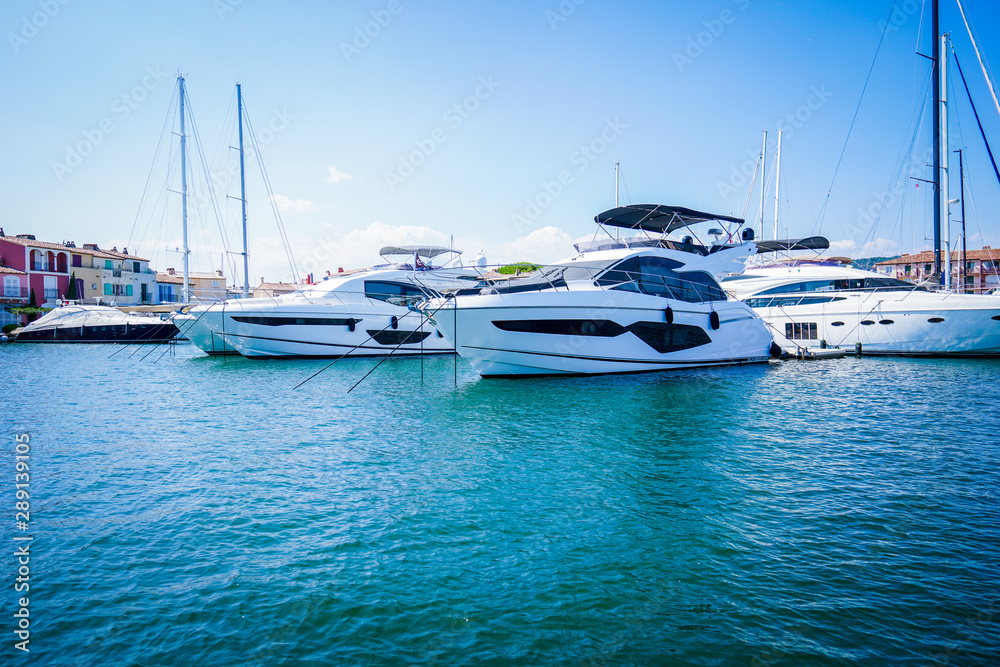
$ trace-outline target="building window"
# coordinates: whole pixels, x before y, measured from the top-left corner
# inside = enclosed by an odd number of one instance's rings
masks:
[[[930,273],[932,269],[932,264],[925,264],[924,267],[924,272],[926,273]]]
[[[167,284],[159,284],[158,286],[159,302],[166,303],[176,302],[177,300],[174,290],[173,285]]]
[[[786,338],[793,340],[816,340],[818,337],[817,323],[786,323]]]
[[[20,279],[16,276],[5,276],[3,284],[4,288],[4,296],[10,298],[20,298]]]
[[[78,268],[82,267],[82,255],[73,254],[71,262],[72,266]]]
[[[904,268],[904,274],[908,276],[909,275],[911,274],[911,265],[905,265]]]
[[[107,295],[112,295],[113,291],[112,290],[113,286],[109,283],[104,283],[104,294]]]
[[[105,260],[105,269],[108,270],[112,270],[113,268],[113,264],[112,260]]]
[[[133,286],[130,284],[125,286],[126,288],[126,296],[133,296]]]

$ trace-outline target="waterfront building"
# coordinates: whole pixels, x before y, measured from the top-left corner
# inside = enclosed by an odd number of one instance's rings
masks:
[[[291,283],[277,282],[265,282],[262,277],[260,284],[252,290],[252,298],[274,297],[295,292],[306,286]]]
[[[126,248],[119,252],[116,247],[110,250],[102,249],[96,244],[84,244],[82,248],[77,248],[73,242],[67,242],[66,247],[70,248],[71,270],[77,281],[77,299],[82,303],[113,303],[117,305],[150,305],[156,302],[156,274],[149,266],[149,260],[129,253]]]
[[[6,307],[26,306],[29,302],[28,274],[24,271],[0,265],[0,305],[0,326],[11,324],[22,324],[22,318],[7,311]]]
[[[115,303],[119,305],[152,304],[154,299],[155,272],[149,269],[148,259],[129,254],[126,248],[120,253],[116,247],[110,250],[102,250],[95,244],[85,244],[79,248],[71,241],[56,243],[37,240],[33,234],[22,234],[14,236],[0,236],[0,265],[25,272],[29,300],[31,289],[35,292],[37,305],[44,307],[54,307],[59,299],[68,298],[70,278],[76,281],[76,299],[82,303]]]
[[[34,290],[37,305],[54,307],[57,300],[65,296],[70,278],[68,249],[64,245],[36,240],[33,234],[22,234],[14,236],[0,236],[0,265],[23,273],[25,280],[19,277],[19,287],[27,287],[27,299]],[[13,281],[9,282],[13,289]],[[5,278],[5,292],[7,282]]]
[[[228,296],[225,277],[221,269],[212,273],[194,272],[189,271],[188,278],[188,287],[191,301],[210,302],[217,302],[225,300]],[[160,303],[175,303],[183,301],[183,272],[169,267],[165,272],[156,273],[157,292]]]
[[[972,294],[983,294],[1000,287],[1000,249],[994,249],[986,246],[979,250],[967,250],[964,265],[961,251],[952,251],[951,259],[952,284],[961,291]],[[877,263],[874,269],[878,273],[917,284],[934,278],[934,252],[930,250],[912,254],[907,254]],[[942,267],[945,253],[942,251]]]

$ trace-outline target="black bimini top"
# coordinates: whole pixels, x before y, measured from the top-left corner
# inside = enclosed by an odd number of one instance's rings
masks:
[[[830,248],[828,238],[820,236],[814,236],[798,239],[779,239],[767,241],[762,240],[757,242],[757,253],[799,250],[821,250]]]
[[[664,234],[668,234],[677,229],[706,221],[718,220],[742,224],[744,219],[696,211],[685,207],[647,204],[637,204],[618,207],[598,214],[594,220],[599,224],[622,228],[639,229]]]

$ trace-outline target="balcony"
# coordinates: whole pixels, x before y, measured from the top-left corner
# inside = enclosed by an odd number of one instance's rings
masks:
[[[3,298],[24,299],[29,299],[29,289],[25,287],[4,287],[3,292]]]
[[[58,289],[44,289],[44,296],[46,300],[53,299],[59,299]]]

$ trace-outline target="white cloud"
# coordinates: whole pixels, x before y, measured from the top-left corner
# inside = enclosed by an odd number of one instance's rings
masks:
[[[520,261],[528,261],[540,263],[551,263],[574,255],[575,251],[573,247],[574,239],[568,234],[555,226],[547,226],[533,231],[527,235],[500,246],[496,249],[496,255],[495,259],[487,253],[490,263],[508,263]]]
[[[864,244],[859,248],[854,240],[839,240],[830,242],[830,252],[834,254],[850,255],[860,257],[866,257],[887,256],[899,254],[899,248],[898,244],[890,239],[879,238]]]
[[[867,243],[861,248],[860,255],[869,257],[888,256],[899,254],[899,247],[897,243],[889,239],[879,238]]]
[[[319,210],[319,207],[312,201],[301,199],[294,199],[278,194],[274,194],[272,199],[280,211],[286,211],[292,210],[298,213],[310,213]]]
[[[858,248],[856,242],[848,239],[849,240],[830,241],[830,250],[832,251],[851,254]]]
[[[336,183],[346,180],[352,179],[351,175],[337,169],[336,166],[332,164],[328,166],[328,175],[326,179],[327,182]]]

